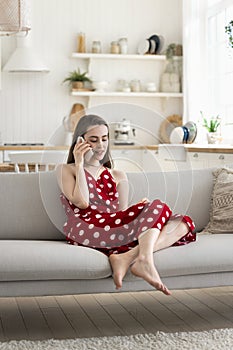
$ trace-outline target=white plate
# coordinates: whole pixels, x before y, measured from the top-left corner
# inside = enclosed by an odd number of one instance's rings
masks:
[[[160,41],[159,47],[157,48],[157,52],[155,53],[160,54],[164,46],[165,40],[165,38],[161,35],[159,35]]]
[[[156,52],[156,48],[157,46],[155,41],[153,40],[149,40],[150,42],[150,48],[149,52],[152,54],[154,54]]]
[[[142,55],[148,53],[148,52],[150,49],[150,41],[147,39],[143,39],[145,40],[141,40],[138,45],[138,53]]]

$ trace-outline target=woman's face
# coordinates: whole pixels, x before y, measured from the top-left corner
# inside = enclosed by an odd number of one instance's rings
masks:
[[[95,125],[97,126],[92,126],[87,129],[87,131],[84,136],[85,141],[87,141],[90,145],[91,146],[94,153],[94,157],[98,160],[102,160],[104,157],[106,153],[108,146],[109,142],[108,129],[106,125]]]

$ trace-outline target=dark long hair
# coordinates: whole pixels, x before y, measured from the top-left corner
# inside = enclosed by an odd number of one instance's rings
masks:
[[[106,121],[102,118],[96,115],[93,115],[89,114],[91,115],[84,115],[78,122],[73,135],[72,143],[70,147],[68,156],[67,160],[67,164],[70,164],[75,163],[73,152],[75,145],[79,136],[83,137],[83,139],[87,131],[90,126],[103,125],[107,126],[108,132],[108,140],[109,138],[109,127]],[[108,147],[104,157],[100,162],[102,164],[106,167],[111,168],[112,168],[112,160],[108,143]]]

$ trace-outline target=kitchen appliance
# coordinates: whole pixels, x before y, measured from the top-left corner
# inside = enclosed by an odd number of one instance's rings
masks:
[[[134,145],[134,141],[130,140],[130,132],[132,131],[133,136],[135,136],[135,129],[133,128],[131,128],[130,121],[123,118],[122,121],[121,121],[117,123],[115,128],[115,132],[114,136],[115,136],[114,144],[117,145]]]

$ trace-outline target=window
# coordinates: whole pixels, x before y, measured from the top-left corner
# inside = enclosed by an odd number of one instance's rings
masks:
[[[207,25],[207,43],[208,47],[207,54],[207,69],[208,91],[207,99],[208,113],[212,116],[219,115],[222,119],[222,132],[223,138],[232,142],[233,124],[233,98],[232,94],[233,78],[233,49],[228,46],[227,34],[225,32],[225,27],[233,18],[233,0],[208,0]]]

